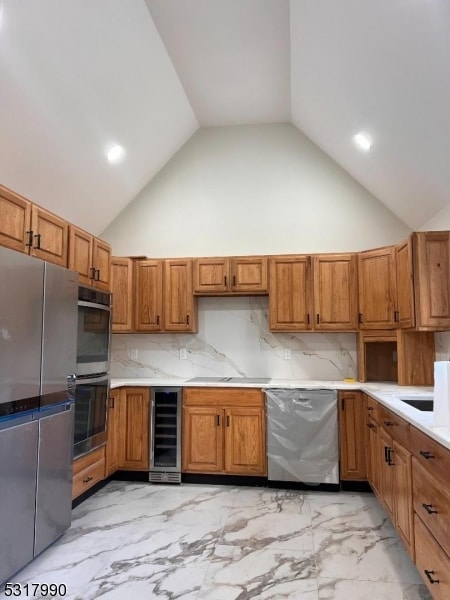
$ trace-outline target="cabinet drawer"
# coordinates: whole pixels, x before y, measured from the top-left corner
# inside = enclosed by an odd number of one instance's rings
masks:
[[[410,427],[410,451],[428,471],[444,482],[448,482],[448,475],[450,472],[450,451],[434,440],[414,427]]]
[[[105,446],[103,446],[75,460],[73,464],[73,476],[79,473],[88,467],[101,460],[105,458]]]
[[[379,424],[383,426],[389,434],[407,448],[409,448],[410,431],[410,427],[409,423],[379,403],[378,410]]]
[[[450,597],[450,559],[425,526],[419,517],[415,513],[414,517],[415,537],[415,546],[416,566],[425,583],[433,596],[434,600],[448,600]],[[435,580],[435,584],[430,582]]]
[[[264,395],[261,389],[241,388],[219,388],[204,387],[200,388],[184,388],[183,394],[184,406],[211,406],[216,405],[231,407],[236,407],[251,406],[264,407]]]
[[[378,409],[379,405],[378,401],[377,401],[371,397],[372,396],[367,395],[367,407],[366,405],[367,414],[370,418],[371,419],[377,423],[379,422]]]
[[[73,477],[72,496],[73,499],[77,497],[100,481],[104,479],[105,469],[105,461],[104,457],[90,465],[78,473]]]
[[[412,471],[413,475],[413,495],[414,509],[442,547],[450,556],[450,491],[446,493],[446,488],[432,475],[413,457],[412,461],[413,467]]]

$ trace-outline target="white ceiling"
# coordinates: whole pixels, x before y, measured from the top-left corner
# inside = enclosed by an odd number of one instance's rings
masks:
[[[413,229],[417,229],[450,202],[449,134],[450,129],[450,3],[446,0],[265,0],[67,0],[0,0],[0,182],[93,232],[100,233],[199,127],[291,121]],[[374,143],[370,153],[359,152],[350,139],[360,128],[370,133]],[[124,161],[114,167],[105,161],[105,149],[114,142],[127,148]]]

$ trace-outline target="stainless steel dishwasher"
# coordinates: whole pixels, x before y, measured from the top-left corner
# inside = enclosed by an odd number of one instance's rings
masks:
[[[292,482],[317,487],[321,484],[328,484],[329,489],[335,489],[339,482],[339,454],[337,408],[337,394],[336,390],[314,389],[283,389],[266,389],[268,450],[268,476],[269,484]]]

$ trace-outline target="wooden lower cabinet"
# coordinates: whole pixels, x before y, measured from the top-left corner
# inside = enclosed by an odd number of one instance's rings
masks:
[[[412,485],[412,478],[411,463],[412,457],[409,451],[400,444],[394,440],[393,444],[394,458],[394,501],[395,523],[398,532],[409,552],[412,557],[414,556],[414,539],[413,516]]]
[[[104,479],[105,471],[105,445],[75,460],[73,464],[73,474],[72,499],[74,499],[92,487],[97,483]]]
[[[418,516],[415,513],[414,518],[415,542],[415,560],[416,566],[423,580],[427,586],[434,600],[448,600],[450,597],[450,557],[445,553]]]
[[[265,420],[264,398],[261,390],[199,388],[184,388],[182,452],[182,471],[194,473],[212,473],[250,475],[265,475],[267,471],[266,464]]]
[[[106,446],[106,454],[105,477],[109,477],[113,473],[119,468],[119,423],[118,414],[120,398],[120,389],[115,389],[110,392],[108,403],[107,422],[108,440]]]
[[[358,391],[341,391],[339,394],[339,416],[340,438],[340,476],[341,480],[366,480],[367,476],[366,467],[365,430],[364,432],[364,411],[363,394]]]
[[[149,420],[150,396],[150,388],[144,387],[132,387],[128,388],[121,388],[118,406],[118,427],[117,431],[118,439],[118,469],[126,470],[145,471],[149,471],[149,434],[150,424]]]

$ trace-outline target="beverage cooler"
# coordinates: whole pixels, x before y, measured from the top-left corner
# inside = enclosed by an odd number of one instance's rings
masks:
[[[153,387],[151,391],[151,409],[150,422],[151,426],[150,447],[150,464],[149,481],[156,483],[181,483],[181,407],[182,389],[178,387]]]

